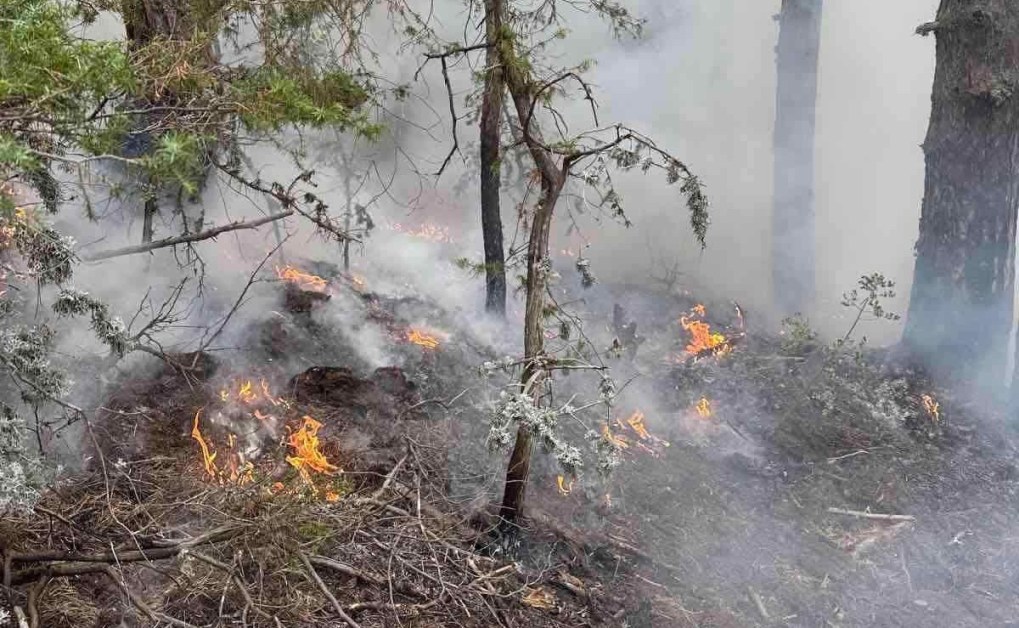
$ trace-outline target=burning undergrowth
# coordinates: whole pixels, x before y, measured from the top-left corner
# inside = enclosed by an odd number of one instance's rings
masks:
[[[733,626],[772,624],[858,626],[921,624],[937,616],[956,626],[1004,623],[1019,604],[1014,592],[1016,552],[1008,544],[1019,474],[1001,445],[1012,440],[885,355],[849,344],[826,345],[800,322],[776,336],[752,327],[739,306],[638,294],[588,299],[586,340],[600,348],[626,391],[608,412],[592,417],[595,442],[610,447],[621,463],[607,480],[588,467],[571,476],[541,456],[532,469],[527,532],[516,546],[491,545],[491,499],[498,496],[501,461],[483,451],[491,392],[478,378],[477,366],[501,358],[461,320],[413,291],[381,295],[366,279],[322,265],[275,269],[282,298],[248,325],[244,362],[198,354],[179,356],[156,377],[125,382],[88,426],[93,456],[89,469],[55,484],[34,515],[4,523],[8,576],[25,608],[37,609],[48,625],[85,625],[69,618],[90,618],[91,625],[232,622],[246,625],[393,625],[534,625]],[[566,374],[558,378],[559,394],[591,396],[590,380]],[[552,329],[550,343],[568,342]]]
[[[700,305],[678,300],[670,308],[641,309],[643,317],[629,324],[646,332],[634,354],[620,350],[616,370],[637,376],[607,426],[606,438],[619,439],[624,461],[607,482],[589,474],[565,488],[549,470],[538,480],[540,520],[557,522],[563,537],[595,547],[641,548],[646,556],[631,552],[637,576],[654,582],[647,591],[662,625],[788,625],[799,626],[1002,625],[1019,605],[1012,584],[1019,575],[1019,548],[1007,541],[1015,524],[1019,473],[1014,462],[1014,438],[983,411],[957,403],[947,391],[935,389],[922,374],[899,365],[892,354],[850,343],[824,344],[802,321],[790,321],[779,336],[748,328],[742,310],[731,304]],[[620,328],[604,318],[604,328],[618,339]],[[646,433],[669,447],[647,447]]]

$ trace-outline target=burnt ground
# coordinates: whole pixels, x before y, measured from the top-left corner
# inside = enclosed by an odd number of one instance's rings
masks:
[[[90,424],[90,466],[55,483],[34,514],[0,523],[5,556],[22,555],[6,568],[16,605],[37,610],[44,626],[182,625],[323,626],[345,625],[300,558],[311,557],[325,587],[361,626],[941,626],[1009,626],[1018,618],[1015,434],[987,410],[967,405],[876,351],[823,345],[804,328],[790,327],[782,337],[743,327],[728,304],[708,304],[707,323],[737,340],[727,355],[682,356],[686,338],[676,319],[694,305],[690,298],[616,292],[615,299],[629,304],[644,340],[633,355],[623,352],[611,365],[631,386],[614,411],[618,419],[642,409],[652,434],[670,444],[624,450],[622,463],[607,480],[585,471],[567,496],[556,490],[554,466],[540,453],[533,472],[523,533],[510,541],[493,535],[492,500],[497,497],[501,460],[483,446],[493,384],[479,385],[477,365],[499,357],[442,307],[414,296],[386,297],[346,282],[347,292],[327,299],[283,292],[280,310],[252,324],[244,359],[181,355],[155,376],[121,381]],[[281,400],[275,439],[263,437],[253,482],[237,487],[207,478],[191,431],[196,411],[222,407],[219,391],[241,376],[265,381]],[[345,473],[321,479],[313,495],[286,461],[285,436],[297,430],[304,415],[322,421],[321,450]],[[114,562],[115,572],[61,573],[114,549],[114,554],[168,552],[166,559]],[[585,313],[592,341],[608,345],[613,336],[612,309],[601,304]],[[406,329],[423,321],[445,335],[434,350],[406,342]],[[386,366],[358,343],[384,341]],[[221,534],[185,552],[171,549],[212,532]],[[713,415],[704,419],[692,409],[701,397],[710,399]],[[911,517],[884,521],[829,509]],[[327,312],[340,304],[348,312],[341,328]],[[924,408],[923,394],[940,402],[937,420]],[[207,436],[221,446],[225,435],[208,423]],[[573,377],[563,391],[590,392]]]

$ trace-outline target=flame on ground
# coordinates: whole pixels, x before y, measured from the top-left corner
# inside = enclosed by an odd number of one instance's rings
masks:
[[[293,266],[288,265],[283,267],[276,266],[275,269],[278,276],[281,280],[295,284],[304,290],[320,292],[325,292],[328,285],[328,281],[318,276],[303,271]]]
[[[695,409],[698,415],[702,418],[710,418],[713,414],[710,400],[703,396],[695,405]]]
[[[644,423],[645,414],[638,410],[633,413],[627,420],[627,423],[634,432],[643,440],[649,440],[651,436]]]
[[[703,318],[706,314],[706,307],[702,304],[698,304],[692,308],[690,312],[679,319],[684,330],[690,333],[690,339],[685,349],[687,355],[696,356],[708,352],[716,354],[727,353],[730,349],[726,336],[720,333],[712,332],[709,324],[701,320],[697,321],[695,317]]]
[[[607,442],[620,449],[628,449],[630,445],[629,441],[624,437],[613,434],[608,425],[609,424],[603,424],[602,429],[602,435]]]
[[[240,379],[220,390],[219,395],[221,401],[226,402],[236,401],[248,405],[255,405],[265,401],[273,406],[279,406],[284,404],[284,400],[273,394],[266,380],[263,378],[258,381],[257,385],[250,379]],[[260,413],[256,409],[256,416]]]
[[[437,349],[440,345],[440,340],[438,336],[431,334],[415,328],[409,328],[406,333],[406,340],[409,342],[427,349]]]
[[[207,474],[214,479],[217,475],[217,469],[215,463],[216,453],[210,451],[210,449],[199,428],[199,421],[202,410],[199,408],[194,417],[193,426],[191,434],[192,438],[197,441],[200,447],[203,461],[203,465]]]
[[[930,394],[923,394],[921,397],[923,407],[932,422],[936,424],[940,422],[940,405]]]
[[[311,471],[326,474],[333,474],[339,472],[339,468],[329,462],[319,448],[318,432],[323,424],[309,416],[303,416],[301,427],[290,435],[288,442],[294,454],[286,457],[287,462],[299,472],[302,478],[312,489],[314,493],[318,492],[312,479]]]
[[[569,495],[572,491],[574,483],[574,479],[572,478],[567,482],[565,477],[562,475],[557,475],[557,487],[560,494],[564,496]]]

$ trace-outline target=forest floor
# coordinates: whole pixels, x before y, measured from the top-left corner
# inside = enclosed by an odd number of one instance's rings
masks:
[[[540,454],[532,473],[523,531],[509,543],[494,533],[493,507],[502,458],[485,452],[485,410],[493,395],[478,384],[477,366],[498,356],[443,308],[416,296],[374,295],[359,281],[319,267],[339,288],[329,297],[287,288],[279,310],[251,324],[244,359],[172,355],[177,366],[127,374],[81,432],[89,457],[84,469],[56,478],[33,512],[0,521],[5,589],[30,626],[631,626],[1019,626],[1016,436],[1000,421],[931,387],[922,375],[894,366],[881,352],[825,345],[800,326],[774,337],[748,327],[729,305],[711,305],[698,318],[726,336],[725,349],[689,356],[679,317],[694,310],[689,296],[664,296],[605,289],[635,313],[639,330],[651,330],[636,352],[613,365],[631,381],[611,428],[626,444],[622,463],[607,480],[587,472],[566,493],[557,487],[555,467]],[[612,337],[611,311],[585,311],[592,337]],[[373,368],[364,344],[378,342],[396,367]],[[644,438],[625,421],[636,412],[646,415]],[[342,307],[343,321],[322,313]]]

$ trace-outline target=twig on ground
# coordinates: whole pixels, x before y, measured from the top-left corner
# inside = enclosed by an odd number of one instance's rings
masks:
[[[829,513],[856,517],[876,520],[893,521],[916,521],[915,517],[911,515],[871,513],[871,512],[842,509],[830,507],[826,510]]]
[[[329,599],[337,613],[351,628],[360,628],[359,624],[348,615],[325,584],[314,568],[308,557],[303,553],[299,553],[298,555],[315,582],[325,596]]]
[[[770,617],[764,604],[762,599],[752,587],[748,587],[749,594],[757,610],[764,621],[770,621]]]

